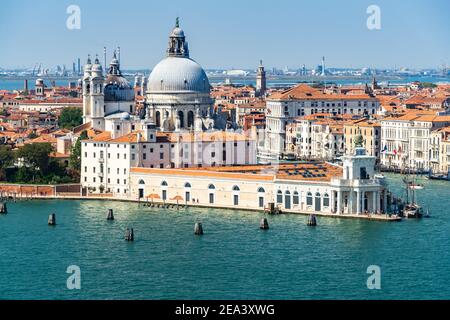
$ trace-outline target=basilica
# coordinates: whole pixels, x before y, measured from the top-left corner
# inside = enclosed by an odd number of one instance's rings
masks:
[[[84,67],[83,88],[83,118],[85,124],[90,123],[92,128],[100,130],[107,130],[112,126],[108,126],[112,119],[131,122],[124,127],[135,128],[152,123],[158,131],[169,132],[176,132],[181,130],[200,131],[215,129],[225,129],[227,122],[220,114],[214,111],[214,102],[210,95],[210,85],[207,75],[200,65],[190,58],[188,44],[184,32],[180,27],[178,19],[175,26],[170,34],[166,57],[154,67],[148,79],[146,88],[144,88],[145,96],[144,104],[145,116],[134,115],[136,110],[134,89],[122,74],[120,68],[120,64],[115,52],[107,74],[103,76],[102,67],[97,56],[93,64],[90,57]]]
[[[218,110],[214,110],[214,101],[209,94],[211,88],[207,75],[200,65],[190,58],[188,45],[184,32],[180,27],[177,19],[175,26],[170,34],[166,57],[154,67],[144,88],[140,87],[144,97],[143,107],[137,108],[134,89],[120,71],[120,57],[115,54],[105,76],[97,56],[92,64],[90,57],[84,68],[84,76],[82,80],[83,102],[83,125],[77,130],[88,130],[89,139],[82,141],[81,168],[81,184],[83,193],[109,193],[116,197],[128,197],[130,190],[131,168],[158,168],[163,169],[247,165],[256,164],[256,142],[252,136],[234,130],[234,125],[227,122],[227,118]]]

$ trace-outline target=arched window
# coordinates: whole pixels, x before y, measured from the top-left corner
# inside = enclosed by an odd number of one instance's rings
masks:
[[[177,112],[180,122],[180,128],[184,128],[184,112],[182,111],[178,111],[178,114]]]
[[[262,187],[259,187],[257,191],[259,193],[264,193],[265,191],[266,190]]]
[[[155,116],[155,122],[157,128],[158,126],[158,129],[161,125],[161,121],[160,112],[158,111],[156,111]]]
[[[188,113],[187,120],[187,127],[189,128],[194,126],[194,113],[193,111],[189,111]]]
[[[313,200],[312,193],[310,192],[308,192],[306,198],[306,202],[308,206],[312,206],[313,204]]]
[[[294,205],[298,205],[299,203],[299,195],[297,191],[294,191],[293,198],[293,203]]]
[[[283,191],[279,190],[277,192],[277,203],[282,203],[282,199],[283,197],[282,192]]]
[[[240,191],[240,188],[236,185],[234,186],[233,187],[233,191]]]
[[[191,184],[188,182],[186,182],[184,186],[186,188],[191,188]]]
[[[168,183],[166,181],[162,181],[161,184],[161,186],[168,186]]]
[[[323,199],[323,206],[325,207],[329,207],[329,195],[326,193],[325,192]]]
[[[215,188],[216,187],[212,184],[211,183],[208,187],[209,190],[214,190]]]

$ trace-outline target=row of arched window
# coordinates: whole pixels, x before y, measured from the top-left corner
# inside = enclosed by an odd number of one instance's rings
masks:
[[[209,190],[215,190],[216,188],[214,184],[209,184],[208,187]],[[235,185],[232,187],[232,191],[240,191],[240,190],[239,186]],[[259,187],[257,190],[258,193],[264,193],[265,191],[266,190],[262,187]],[[168,184],[165,180],[161,182],[161,186],[163,187],[167,187],[168,185]],[[187,181],[184,185],[185,188],[190,188],[192,187],[190,183],[188,182]],[[142,180],[140,180],[139,183],[140,185],[144,185],[146,183]]]

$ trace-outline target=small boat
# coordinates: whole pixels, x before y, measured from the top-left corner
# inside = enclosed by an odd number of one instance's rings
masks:
[[[448,175],[442,174],[431,174],[427,176],[429,178],[427,179],[434,180],[441,180],[448,181],[450,180]]]
[[[384,180],[385,178],[386,177],[382,174],[375,174],[374,177],[375,179]]]
[[[424,186],[420,184],[413,184],[409,185],[410,190],[411,189],[420,190],[424,188]]]
[[[406,204],[403,211],[403,215],[407,218],[421,218],[423,215],[422,209],[419,205],[412,203],[414,204]]]

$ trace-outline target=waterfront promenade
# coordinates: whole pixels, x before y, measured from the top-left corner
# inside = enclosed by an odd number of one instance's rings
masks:
[[[73,191],[79,189],[79,185],[75,184],[67,185],[28,185],[6,184],[0,184],[0,200],[5,201],[42,200],[51,200],[55,199],[66,200],[102,200],[128,202],[138,203],[144,207],[151,208],[183,209],[191,207],[249,211],[258,212],[264,212],[264,209],[253,209],[231,206],[217,205],[206,203],[190,202],[186,203],[173,200],[168,200],[164,201],[160,199],[149,201],[146,199],[132,199],[125,197],[119,197],[111,193],[82,195],[80,191],[76,192]],[[400,221],[403,219],[396,215],[378,214],[366,213],[357,215],[355,214],[341,214],[309,211],[290,209],[283,209],[282,214],[295,214],[308,216],[313,214],[319,217],[339,218],[348,219],[356,219],[391,222],[396,221]]]

